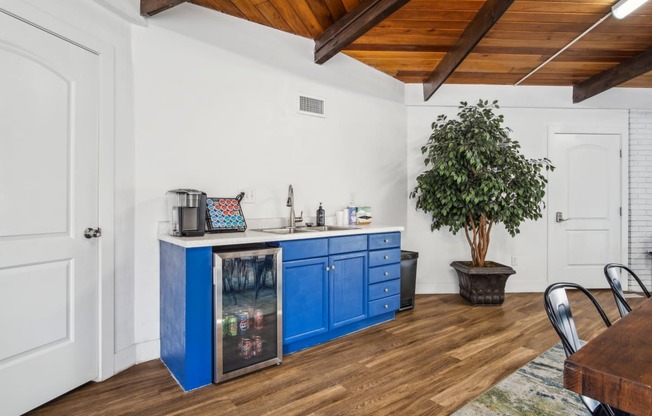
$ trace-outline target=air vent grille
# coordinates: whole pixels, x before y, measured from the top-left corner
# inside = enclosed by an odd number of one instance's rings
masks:
[[[317,116],[321,117],[325,117],[324,104],[324,100],[316,98],[299,95],[299,113],[309,115]]]

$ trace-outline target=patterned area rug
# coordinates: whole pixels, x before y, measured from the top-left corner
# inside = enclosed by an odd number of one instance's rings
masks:
[[[559,344],[542,354],[454,413],[453,416],[485,416],[490,415],[513,416],[534,415],[538,416],[547,415],[584,416],[590,414],[577,395],[563,388],[563,382],[562,375],[565,356],[562,346]]]

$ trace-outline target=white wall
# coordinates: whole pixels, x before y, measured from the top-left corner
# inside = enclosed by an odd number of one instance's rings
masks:
[[[138,343],[156,342],[159,337],[159,288],[157,223],[167,219],[165,191],[185,187],[200,189],[212,196],[235,196],[240,190],[255,189],[257,202],[243,206],[246,219],[289,216],[286,204],[288,184],[294,185],[297,215],[302,209],[305,216],[313,216],[321,201],[328,216],[349,203],[351,193],[355,193],[355,202],[372,205],[375,222],[404,225],[406,214],[406,147],[404,89],[401,83],[341,54],[321,67],[312,62],[314,42],[192,5],[186,4],[148,20],[149,28],[133,28],[136,114],[136,334]],[[326,103],[326,118],[301,115],[297,113],[298,93],[323,98]],[[147,347],[138,360],[153,352]]]
[[[648,253],[652,248],[652,119],[652,110],[635,110],[630,113],[630,145],[629,149],[630,167],[630,208],[629,212],[630,244],[629,265],[649,289],[652,284],[652,256]],[[630,289],[639,290],[635,281],[630,281]]]
[[[627,108],[625,103],[614,99],[607,102],[612,109],[591,108],[588,104],[573,107],[570,97],[570,88],[465,86],[445,86],[427,103],[423,102],[420,85],[407,85],[406,98],[408,125],[408,186],[408,192],[414,188],[417,175],[423,171],[423,158],[419,150],[431,133],[431,124],[438,114],[457,115],[459,102],[464,100],[474,104],[480,99],[499,100],[500,111],[505,117],[505,125],[513,129],[511,137],[521,142],[523,154],[529,158],[547,157],[547,141],[549,128],[584,126],[593,130],[602,128],[627,130],[628,111],[616,108]],[[420,252],[418,268],[417,293],[454,293],[458,291],[457,277],[449,265],[452,260],[470,260],[468,245],[462,231],[454,236],[446,230],[430,232],[430,217],[422,212],[415,212],[415,200],[408,200],[408,217],[404,248]],[[545,216],[537,222],[528,221],[521,227],[521,233],[512,239],[502,226],[494,227],[487,259],[510,265],[513,256],[518,257],[517,274],[509,279],[506,287],[506,291],[543,291],[547,285],[547,220]],[[644,91],[626,89],[634,96]]]

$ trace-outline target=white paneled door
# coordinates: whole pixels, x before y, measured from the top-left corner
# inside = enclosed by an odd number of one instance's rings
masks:
[[[61,38],[5,13],[0,11],[0,415],[19,415],[98,376],[98,238],[85,238],[84,229],[98,227],[98,140],[99,58],[94,54]]]
[[[612,134],[557,134],[551,136],[549,140],[549,157],[557,169],[549,175],[548,218],[548,264],[549,282],[565,281],[578,283],[588,288],[603,288],[608,287],[602,268],[609,262],[620,262],[621,244],[621,180],[620,135]]]

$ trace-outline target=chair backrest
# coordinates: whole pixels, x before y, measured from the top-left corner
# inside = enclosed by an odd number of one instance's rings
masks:
[[[609,263],[604,268],[604,274],[610,286],[618,309],[621,317],[623,317],[631,312],[631,308],[625,299],[620,278],[620,271],[625,270],[639,285],[647,298],[651,297],[650,293],[637,275],[628,267],[622,264],[614,263]]]
[[[544,293],[544,306],[549,319],[552,325],[562,342],[566,355],[569,356],[579,350],[583,344],[580,340],[573,317],[566,291],[568,289],[575,289],[586,295],[593,304],[607,327],[611,326],[611,322],[606,315],[597,300],[590,292],[580,285],[573,283],[560,282],[550,285]],[[601,406],[607,414],[614,414],[609,406],[604,405],[593,399],[580,395],[580,397],[587,408],[593,415]]]

